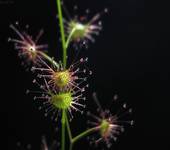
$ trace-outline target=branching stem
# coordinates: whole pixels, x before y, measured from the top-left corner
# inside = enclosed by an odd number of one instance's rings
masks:
[[[46,59],[53,65],[57,68],[59,68],[59,64],[53,59],[45,53],[41,51],[37,52]]]
[[[93,128],[87,129],[87,130],[81,133],[72,139],[72,142],[73,144],[82,138],[98,130],[99,129],[95,127]]]
[[[61,146],[61,150],[65,150],[65,129],[67,126],[67,129],[70,141],[70,148],[68,149],[72,150],[73,146],[73,144],[82,138],[90,134],[91,133],[95,132],[98,128],[94,127],[95,128],[91,128],[83,132],[76,136],[77,137],[72,138],[72,135],[69,123],[66,112],[65,111],[64,109],[62,112],[62,119],[61,121],[62,125],[62,129]],[[59,23],[61,35],[62,46],[63,50],[63,65],[65,70],[67,66],[67,49],[71,41],[71,39],[76,29],[77,28],[73,28],[69,35],[68,36],[67,41],[65,38],[64,26],[63,21],[62,9],[61,4],[61,0],[56,0],[57,4],[58,12]],[[50,61],[51,61],[48,57],[44,56]]]
[[[100,127],[101,126],[97,127],[96,127],[88,129],[85,131],[76,136],[77,137],[72,138],[71,143],[70,141],[70,146],[69,150],[72,150],[73,149],[73,145],[79,140],[87,136],[92,133],[97,131]]]
[[[71,41],[71,39],[73,35],[76,30],[76,28],[73,28],[68,37],[66,41],[66,47],[67,49]]]

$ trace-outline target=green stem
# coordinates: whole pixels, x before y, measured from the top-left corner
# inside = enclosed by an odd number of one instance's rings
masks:
[[[72,141],[72,135],[69,123],[68,118],[66,113],[65,119],[66,121],[66,125],[69,137],[70,141]]]
[[[52,64],[56,67],[59,68],[59,64],[53,59],[49,56],[43,52],[39,51],[38,53],[46,59]]]
[[[62,131],[61,144],[61,150],[65,150],[65,125],[66,121],[65,117],[66,119],[66,114],[64,109],[63,108],[62,115],[62,121],[61,119],[62,127]]]
[[[84,137],[98,130],[100,127],[93,127],[95,128],[91,128],[81,133],[75,137],[73,138],[72,139],[70,143],[70,145],[69,150],[72,150],[73,149],[73,145],[79,140]]]
[[[71,143],[69,149],[70,150],[74,149],[73,148],[73,143]]]
[[[98,128],[94,127],[95,128],[91,128],[81,133],[72,139],[72,144],[73,144],[82,138],[98,130]]]
[[[63,20],[62,10],[61,5],[61,1],[60,0],[56,0],[57,2],[58,13],[59,19],[59,23],[61,34],[62,45],[63,51],[63,64],[64,68],[66,68],[67,62],[67,51],[65,37],[64,27]]]
[[[73,28],[68,37],[66,43],[66,47],[67,49],[71,40],[72,36],[76,30],[76,28]]]

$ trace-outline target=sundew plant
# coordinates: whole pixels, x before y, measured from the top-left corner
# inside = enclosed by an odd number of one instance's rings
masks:
[[[119,135],[124,131],[126,125],[133,125],[133,121],[126,116],[132,113],[132,109],[128,107],[126,103],[123,103],[119,105],[113,105],[117,107],[114,112],[112,108],[106,109],[101,106],[96,93],[91,94],[96,105],[96,110],[95,114],[88,108],[86,106],[89,101],[86,97],[85,91],[90,86],[88,83],[88,77],[92,75],[92,71],[87,67],[88,61],[88,57],[81,56],[81,53],[77,53],[84,47],[87,47],[88,43],[94,43],[95,39],[99,34],[102,29],[101,15],[108,12],[106,8],[100,13],[94,14],[94,16],[88,20],[81,16],[76,16],[72,18],[68,18],[63,15],[64,6],[62,4],[61,0],[56,0],[56,4],[58,12],[57,16],[61,38],[61,46],[62,56],[60,60],[56,60],[55,57],[48,56],[48,44],[41,44],[39,40],[43,34],[42,30],[34,37],[25,31],[19,31],[18,23],[16,24],[11,24],[10,27],[16,35],[9,38],[9,42],[14,43],[14,48],[18,51],[18,56],[22,59],[24,64],[36,77],[32,82],[40,90],[36,91],[29,89],[25,92],[31,95],[35,101],[40,101],[41,105],[40,109],[44,109],[45,116],[49,116],[59,124],[59,129],[61,136],[58,135],[57,139],[60,139],[59,144],[60,149],[55,145],[48,146],[44,137],[42,140],[42,150],[56,150],[58,149],[65,150],[68,146],[70,150],[74,149],[74,145],[81,139],[88,137],[89,141],[89,146],[94,145],[98,148],[99,146],[110,148]],[[88,126],[86,130],[82,131],[76,136],[72,131],[71,126],[75,113],[83,113],[86,108],[87,112],[87,116],[90,118],[87,120]],[[68,54],[69,49],[79,49],[75,51],[78,55],[77,60],[74,60],[70,65],[67,60],[72,59]],[[118,97],[116,94],[113,98],[114,104],[118,102]],[[69,143],[65,140],[69,138]]]

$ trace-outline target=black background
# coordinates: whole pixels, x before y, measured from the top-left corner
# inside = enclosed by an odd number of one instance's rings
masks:
[[[93,109],[93,102],[91,95],[93,91],[97,92],[102,105],[107,106],[110,102],[114,94],[118,94],[121,100],[126,101],[133,109],[133,117],[135,121],[134,127],[129,129],[119,138],[117,143],[114,143],[112,149],[153,149],[158,148],[164,150],[170,148],[168,142],[170,138],[169,131],[169,112],[169,76],[170,36],[169,10],[168,3],[162,1],[150,3],[143,0],[103,0],[84,0],[65,0],[65,5],[73,17],[73,8],[76,3],[79,8],[78,13],[83,14],[88,7],[91,11],[90,16],[92,16],[106,7],[109,8],[109,14],[102,17],[104,28],[100,36],[96,38],[96,44],[90,43],[88,51],[83,49],[80,55],[84,57],[89,56],[89,68],[93,71],[93,75],[89,81],[90,87],[87,95],[88,99],[88,109]],[[49,44],[49,53],[59,59],[58,45],[59,43],[57,39],[59,33],[56,18],[55,20],[56,10],[56,6],[55,1],[49,0],[39,0],[33,1],[29,0],[17,1],[11,0],[8,1],[0,0],[1,19],[0,24],[0,40],[2,67],[1,71],[5,78],[3,76],[2,81],[5,81],[6,93],[5,98],[1,97],[1,107],[2,114],[7,115],[8,130],[4,132],[8,134],[8,145],[5,149],[13,150],[18,149],[16,144],[19,140],[24,147],[28,144],[32,144],[32,149],[40,149],[41,135],[46,135],[49,143],[57,136],[53,129],[55,125],[49,118],[45,118],[42,113],[37,109],[38,107],[33,101],[31,97],[25,94],[26,88],[34,88],[31,82],[33,78],[30,72],[25,72],[25,68],[20,65],[21,61],[18,59],[16,51],[13,50],[13,46],[6,42],[9,36],[14,37],[14,33],[9,28],[9,24],[19,21],[19,26],[23,29],[26,24],[30,25],[30,33],[36,35],[38,30],[43,28],[45,33],[41,41]],[[77,119],[71,124],[75,134],[85,128],[85,123],[81,119]],[[82,149],[82,146],[87,149],[94,149],[93,147],[89,147],[88,142],[81,140],[74,149]],[[80,114],[75,116],[80,118]],[[77,52],[73,51],[73,55]]]

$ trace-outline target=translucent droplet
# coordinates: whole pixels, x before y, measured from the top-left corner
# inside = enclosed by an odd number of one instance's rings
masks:
[[[123,108],[127,108],[127,104],[125,102],[123,105]]]
[[[30,92],[31,91],[27,89],[26,92],[26,94],[29,94]]]
[[[35,79],[31,82],[36,83],[36,79]]]
[[[132,125],[134,125],[134,121],[133,120],[129,123]]]
[[[86,9],[86,13],[89,14],[90,10],[88,9]]]
[[[78,8],[76,4],[74,7],[74,10],[77,10]]]
[[[129,113],[132,113],[132,108],[130,108],[129,111]]]
[[[28,23],[26,26],[26,29],[30,28],[29,27]]]
[[[89,74],[92,75],[93,73],[94,72],[90,71]]]
[[[21,142],[17,142],[16,144],[19,148],[21,146]]]
[[[31,144],[28,144],[27,147],[28,150],[32,149],[31,148]]]
[[[90,111],[87,111],[87,116],[89,116],[91,114]]]
[[[7,41],[10,42],[11,40],[10,36]]]
[[[108,8],[105,8],[104,11],[106,13],[108,13]]]
[[[116,93],[114,96],[114,100],[117,100],[118,99],[118,95]]]
[[[99,25],[101,26],[102,25],[102,21],[99,21],[98,24]]]

